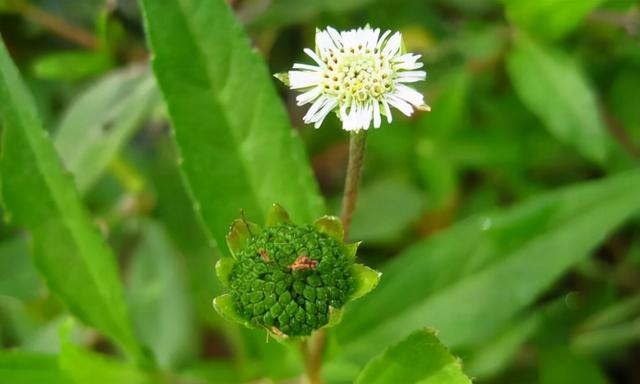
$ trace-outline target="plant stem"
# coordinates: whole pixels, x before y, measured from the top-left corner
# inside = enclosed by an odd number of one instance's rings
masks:
[[[366,138],[366,131],[351,132],[349,148],[349,156],[342,204],[341,219],[344,229],[344,240],[346,241],[348,237],[352,220],[352,216],[356,206],[358,191],[362,170]]]
[[[351,132],[349,147],[349,158],[348,162],[342,203],[341,218],[344,230],[344,240],[346,241],[348,237],[352,220],[353,213],[356,206],[359,185],[362,172],[366,139],[366,131]],[[311,384],[321,384],[322,380],[320,375],[324,350],[326,343],[327,333],[326,329],[320,329],[315,335],[312,341],[312,345],[306,342],[300,343],[308,379]]]
[[[86,48],[94,50],[98,48],[98,39],[90,33],[85,30],[69,24],[65,21],[39,8],[24,0],[10,0],[9,4],[13,9],[21,14],[26,18],[48,29],[55,34],[59,36]]]
[[[320,377],[320,373],[319,369],[314,369],[313,359],[311,355],[311,350],[307,341],[300,341],[300,349],[308,380],[309,384],[321,384],[322,382]]]

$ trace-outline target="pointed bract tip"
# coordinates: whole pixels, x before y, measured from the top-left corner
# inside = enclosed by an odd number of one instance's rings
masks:
[[[226,237],[228,247],[233,257],[235,258],[238,252],[246,246],[251,238],[260,233],[260,227],[256,224],[250,222],[243,219],[235,219],[231,225],[229,232]]]
[[[353,293],[350,295],[349,300],[353,300],[359,298],[363,296],[375,288],[378,284],[382,273],[361,264],[353,264],[352,271],[356,285]]]
[[[343,226],[341,221],[338,217],[325,215],[317,220],[313,223],[314,226],[319,232],[324,233],[338,241],[342,243],[344,236],[344,231]]]
[[[290,85],[289,75],[288,72],[283,72],[279,73],[275,73],[273,76],[277,79],[281,81],[285,86],[289,87]]]
[[[285,209],[281,205],[274,203],[270,209],[267,215],[266,222],[267,227],[275,226],[281,224],[291,223],[289,215]]]
[[[426,104],[422,104],[422,105],[416,107],[416,109],[422,111],[426,112],[430,112],[431,111],[431,107],[430,106]]]
[[[340,308],[329,307],[329,316],[328,323],[322,328],[328,328],[333,327],[337,325],[341,322],[343,315],[343,310],[344,309]]]
[[[342,245],[345,253],[345,256],[350,259],[355,259],[357,252],[357,251],[362,241]]]
[[[217,262],[215,266],[216,274],[218,278],[226,287],[230,287],[229,279],[234,263],[235,265],[235,260],[231,258],[227,257],[221,257]]]
[[[218,314],[224,318],[231,321],[244,325],[250,328],[254,328],[251,323],[246,320],[237,312],[233,303],[232,295],[228,294],[224,294],[217,297],[213,300],[213,304],[214,308]]]

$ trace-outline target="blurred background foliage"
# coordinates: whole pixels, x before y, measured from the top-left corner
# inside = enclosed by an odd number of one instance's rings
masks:
[[[312,0],[229,0],[272,73],[288,70],[293,62],[303,62],[302,48],[312,46],[315,28],[328,25],[343,29],[365,25],[402,31],[408,50],[422,54],[428,74],[427,82],[418,84],[433,112],[394,120],[393,124],[370,132],[361,194],[353,223],[352,238],[363,241],[362,259],[386,272],[378,290],[353,307],[332,335],[324,374],[329,382],[351,382],[364,362],[420,326],[433,326],[464,363],[465,371],[479,383],[640,383],[640,177],[636,171],[640,158],[640,5],[632,0]],[[274,342],[264,343],[264,335],[243,330],[223,321],[213,312],[210,300],[221,291],[212,269],[220,251],[206,239],[177,169],[178,157],[159,90],[148,67],[148,55],[139,5],[133,0],[0,0],[0,33],[27,82],[57,150],[97,224],[116,255],[136,333],[162,370],[165,379],[200,382],[235,382],[263,377],[284,379],[301,372],[297,355]],[[42,357],[41,367],[46,370],[47,354],[62,354],[79,381],[96,371],[105,372],[116,382],[135,382],[138,372],[118,361],[104,361],[95,354],[119,354],[113,343],[90,328],[68,322],[64,304],[50,294],[30,258],[29,236],[7,219],[0,229],[0,346]],[[303,110],[294,106],[294,94],[279,87],[293,124],[303,138],[318,183],[332,213],[337,213],[347,157],[347,137],[333,117],[319,131],[301,124]],[[0,378],[9,371],[11,360],[0,362]]]

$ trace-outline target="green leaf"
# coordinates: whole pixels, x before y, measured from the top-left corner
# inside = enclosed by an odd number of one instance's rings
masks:
[[[59,357],[59,366],[62,371],[73,379],[74,383],[113,384],[111,383],[126,384],[152,384],[158,382],[159,377],[152,377],[152,375],[133,366],[98,353],[91,351],[85,349],[72,343],[69,339],[69,334],[73,324],[71,320],[61,326],[60,335],[61,350]]]
[[[545,125],[548,130],[561,141],[575,146],[584,156],[597,163],[602,163],[607,155],[608,138],[604,124],[599,112],[596,95],[578,66],[571,60],[559,52],[535,42],[520,32],[515,40],[515,49],[509,54],[507,62],[508,73],[516,91],[523,102]]]
[[[137,333],[143,343],[151,349],[155,356],[159,366],[166,368],[176,367],[193,354],[194,328],[193,315],[185,280],[183,267],[179,261],[173,245],[167,237],[163,227],[153,221],[144,221],[142,225],[142,241],[135,253],[130,268],[130,284],[128,288],[128,299]]]
[[[381,273],[366,266],[361,264],[354,264],[352,268],[354,278],[356,282],[356,286],[354,292],[350,295],[349,300],[354,300],[361,297],[365,295],[374,289],[378,284],[380,280]]]
[[[76,99],[67,110],[56,132],[54,141],[56,148],[68,170],[73,173],[79,190],[85,192],[92,187],[121,148],[140,125],[142,121],[160,101],[160,96],[152,76],[146,68],[134,67],[111,73],[92,85]]]
[[[449,353],[448,349],[437,339],[434,331],[427,329],[422,329],[412,333],[402,341],[386,350],[383,354],[370,361],[358,377],[355,383],[370,384],[420,383],[439,384],[470,384],[471,380],[463,373],[460,361]]]
[[[283,27],[288,25],[300,23],[304,21],[311,20],[315,17],[324,12],[337,13],[335,14],[350,12],[365,6],[374,0],[335,0],[307,1],[301,2],[297,0],[276,0],[271,2],[269,7],[266,11],[259,13],[259,16],[253,20],[247,20],[254,26],[274,26]]]
[[[344,236],[344,231],[342,221],[338,217],[325,215],[314,222],[313,225],[318,231],[325,234],[341,243],[343,242]]]
[[[465,361],[466,371],[475,378],[485,379],[494,376],[508,367],[512,360],[518,353],[523,345],[539,328],[542,321],[542,314],[539,310],[521,319],[515,321],[496,337],[477,348],[473,352]]]
[[[485,341],[522,309],[529,305],[555,281],[586,256],[615,228],[640,209],[640,172],[636,171],[605,179],[568,188],[541,196],[501,213],[489,213],[467,219],[403,252],[382,270],[384,277],[376,290],[351,305],[336,333],[346,354],[359,361],[371,356],[372,351],[398,340],[412,329],[423,326],[435,327],[448,345],[455,348],[474,345]]]
[[[594,362],[588,360],[574,355],[568,350],[560,348],[549,351],[545,351],[542,355],[540,373],[540,384],[559,384],[570,383],[593,384],[607,384],[608,382],[604,374]]]
[[[3,176],[2,193],[7,218],[15,220],[16,224],[29,230],[33,239],[33,255],[36,266],[45,278],[49,287],[74,314],[87,323],[96,327],[119,344],[133,356],[140,357],[140,347],[134,337],[126,306],[114,256],[93,224],[69,176],[64,170],[51,142],[43,128],[32,98],[9,57],[4,45],[0,43],[0,110],[4,119],[3,148],[0,160],[0,172]]]
[[[410,225],[420,217],[422,210],[422,193],[414,187],[406,183],[388,180],[379,182],[363,187],[358,199],[358,203],[353,218],[350,234],[350,238],[364,241],[368,244],[375,243],[382,243],[397,240]],[[388,204],[391,200],[394,204]]]
[[[71,378],[61,371],[58,365],[58,359],[55,355],[41,354],[16,350],[12,351],[4,350],[0,350],[0,377],[3,382],[14,384],[39,384],[43,383],[52,384],[74,384]]]
[[[22,238],[17,238],[0,243],[0,295],[8,295],[24,301],[34,299],[38,297],[42,294],[42,285],[41,281],[29,255],[29,251],[27,241]]]
[[[566,35],[576,28],[588,14],[606,0],[582,0],[578,1],[556,0],[523,1],[519,0],[503,0],[508,18],[514,23],[537,36],[541,36],[551,39],[557,39]]]
[[[58,52],[46,54],[38,58],[33,65],[33,69],[35,76],[45,79],[54,80],[64,80],[69,81],[74,80],[78,80],[99,74],[109,69],[113,64],[112,59],[104,52],[76,51],[70,51],[68,52]]]
[[[264,222],[268,210],[275,201],[287,208],[294,222],[309,223],[323,211],[323,204],[300,140],[289,124],[289,118],[275,90],[272,79],[262,59],[252,50],[247,37],[224,0],[199,1],[171,0],[160,2],[153,0],[142,0],[148,39],[153,52],[153,68],[166,101],[175,135],[182,157],[182,170],[191,192],[195,207],[199,211],[210,234],[219,244],[223,244],[229,223],[236,217],[241,208],[256,222]]]

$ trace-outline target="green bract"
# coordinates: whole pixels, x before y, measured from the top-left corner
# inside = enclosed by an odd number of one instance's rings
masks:
[[[324,216],[311,225],[298,225],[291,223],[285,210],[275,203],[267,218],[266,228],[262,228],[243,219],[234,220],[226,240],[233,257],[221,257],[216,266],[216,272],[221,281],[230,289],[230,293],[217,297],[214,301],[214,307],[222,316],[250,327],[263,328],[278,339],[310,335],[314,330],[334,325],[339,321],[342,307],[349,301],[365,294],[377,285],[380,274],[366,266],[354,263],[358,243],[344,244],[342,223],[337,217]]]

